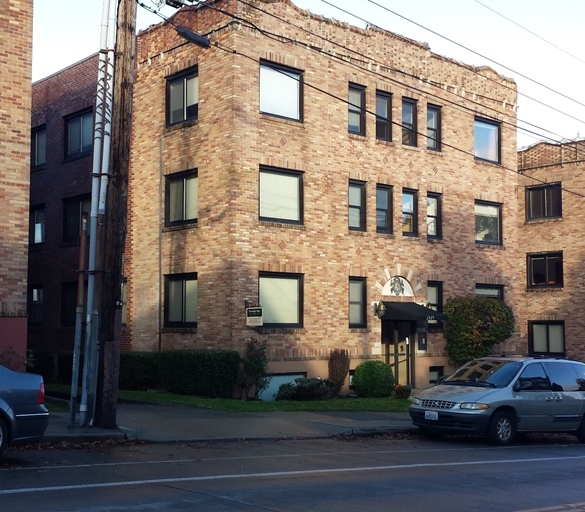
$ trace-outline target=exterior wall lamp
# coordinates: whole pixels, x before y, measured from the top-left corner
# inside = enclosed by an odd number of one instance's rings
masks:
[[[378,319],[382,319],[386,311],[386,307],[381,299],[380,301],[379,299],[378,303],[374,304],[374,314]]]

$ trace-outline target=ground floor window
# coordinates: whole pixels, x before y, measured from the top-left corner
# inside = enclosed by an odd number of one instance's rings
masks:
[[[263,315],[264,327],[289,328],[299,328],[303,326],[303,274],[265,272],[259,273],[259,301],[263,308]]]
[[[164,321],[165,327],[177,327],[190,328],[197,327],[197,306],[198,286],[196,273],[188,273],[186,274],[175,274],[165,276],[165,291],[164,314]]]
[[[529,349],[532,354],[556,356],[564,356],[565,352],[564,329],[564,322],[529,322],[528,326],[529,336]]]

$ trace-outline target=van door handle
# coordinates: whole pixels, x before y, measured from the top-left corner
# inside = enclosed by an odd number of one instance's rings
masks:
[[[549,402],[553,401],[554,398],[551,396],[547,396],[546,399],[547,402]]]
[[[562,402],[563,399],[561,395],[557,395],[556,397],[555,395],[555,401],[558,402]]]

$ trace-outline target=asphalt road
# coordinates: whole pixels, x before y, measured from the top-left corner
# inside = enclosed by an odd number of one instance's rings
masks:
[[[436,441],[405,435],[370,438],[221,443],[85,445],[32,450],[9,450],[0,462],[0,508],[7,511],[61,512],[152,511],[364,511],[381,510],[402,511],[546,511],[554,507],[555,512],[585,510],[585,445],[579,445],[572,436],[553,436],[530,437],[508,448],[492,447],[479,438],[458,438]]]

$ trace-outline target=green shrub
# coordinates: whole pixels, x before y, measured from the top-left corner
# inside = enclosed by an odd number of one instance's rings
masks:
[[[394,396],[399,399],[407,399],[410,397],[412,389],[410,386],[406,385],[400,385],[394,388]]]
[[[325,400],[333,398],[337,396],[335,392],[336,387],[336,383],[329,379],[311,378],[297,378],[294,383],[285,383],[280,386],[276,398],[277,401],[283,400],[296,401],[304,401]]]
[[[240,384],[244,392],[244,398],[249,399],[250,390],[253,390],[255,399],[258,399],[259,395],[270,385],[271,377],[267,375],[269,371],[267,352],[267,345],[266,341],[259,342],[258,340],[252,339],[247,341],[245,355],[242,361],[242,368],[239,378]]]
[[[353,378],[353,386],[359,397],[387,397],[392,395],[394,386],[394,376],[391,367],[381,361],[375,360],[362,362],[356,367]]]
[[[159,353],[155,352],[122,352],[120,355],[120,364],[119,389],[139,391],[145,391],[149,389],[157,389],[162,387],[160,382],[158,357]]]

